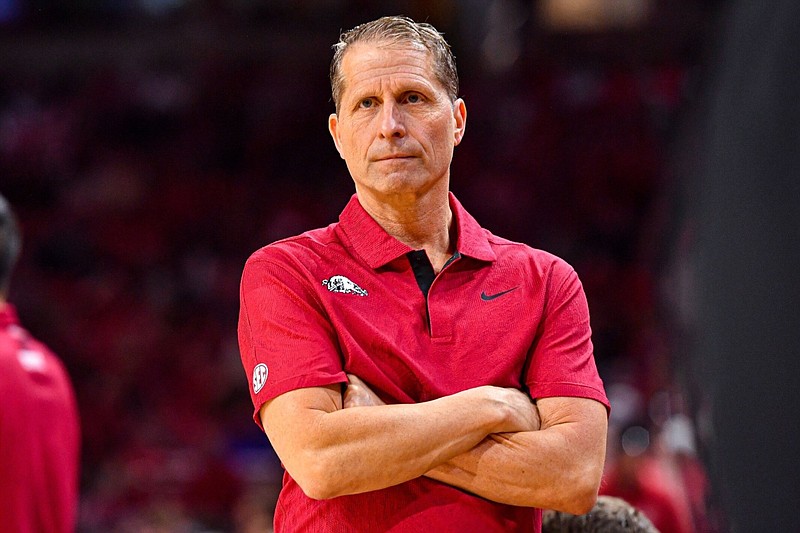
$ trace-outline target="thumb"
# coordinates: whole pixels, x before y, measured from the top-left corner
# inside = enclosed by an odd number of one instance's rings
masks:
[[[348,372],[347,377],[350,384],[363,385],[364,385],[363,381],[355,375],[353,374],[349,374]]]

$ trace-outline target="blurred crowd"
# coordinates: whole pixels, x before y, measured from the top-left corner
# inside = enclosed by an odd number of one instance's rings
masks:
[[[325,129],[331,107],[326,76],[330,50],[340,26],[359,22],[347,2],[317,2],[351,13],[345,22],[302,27],[303,39],[288,44],[293,53],[213,51],[201,56],[167,50],[156,58],[27,69],[0,64],[0,187],[19,214],[26,242],[10,296],[27,327],[60,354],[73,377],[81,409],[83,436],[81,531],[267,531],[280,480],[281,466],[252,419],[246,381],[237,352],[238,281],[245,258],[257,248],[279,238],[333,222],[353,189]],[[548,34],[530,22],[521,28],[520,52],[505,67],[482,59],[480,47],[466,38],[464,16],[431,22],[452,29],[469,116],[466,138],[455,154],[451,187],[468,210],[492,232],[559,254],[573,265],[583,281],[590,304],[597,362],[613,405],[607,478],[602,490],[637,503],[663,532],[713,531],[716,522],[707,510],[708,493],[685,391],[674,372],[681,363],[663,293],[665,247],[672,236],[670,148],[701,59],[682,42],[655,42],[640,34],[576,37]],[[302,10],[247,34],[250,41],[268,40],[269,29],[308,23],[308,12]],[[406,13],[415,16],[416,3],[408,2]]]

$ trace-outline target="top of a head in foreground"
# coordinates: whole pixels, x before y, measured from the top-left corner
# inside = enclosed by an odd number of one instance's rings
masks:
[[[542,533],[659,533],[649,519],[640,511],[622,499],[609,496],[601,495],[592,509],[584,515],[574,515],[557,511],[544,511]]]

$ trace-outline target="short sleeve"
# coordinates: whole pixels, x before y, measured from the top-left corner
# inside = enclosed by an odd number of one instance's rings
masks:
[[[532,347],[525,376],[532,398],[553,397],[557,396],[590,398],[602,403],[609,409],[609,403],[594,360],[588,304],[582,285],[575,271],[563,261],[557,260],[553,264],[546,283],[547,292],[543,316]]]
[[[259,411],[264,403],[286,392],[300,388],[323,386],[346,381],[336,335],[312,288],[290,261],[283,259],[281,253],[266,247],[250,257],[244,267],[240,288],[240,309],[238,325],[238,335],[241,359],[248,379],[250,395],[254,406],[254,420],[261,427]]]

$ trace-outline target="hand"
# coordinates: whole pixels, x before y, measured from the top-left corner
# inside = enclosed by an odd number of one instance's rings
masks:
[[[361,406],[379,406],[385,404],[363,381],[353,374],[347,374],[349,382],[345,390],[343,397],[343,408],[347,408]]]
[[[498,427],[496,433],[540,430],[540,419],[537,407],[532,402],[527,394],[517,389],[488,386],[485,386],[462,392],[468,394],[480,390],[487,394],[490,400],[499,406],[502,411],[503,420]],[[343,408],[362,406],[379,406],[385,404],[361,379],[352,374],[347,374],[349,382],[343,396]]]
[[[527,394],[517,389],[511,388],[487,387],[491,396],[494,401],[499,401],[505,413],[504,419],[496,433],[509,432],[532,431],[539,430],[541,425],[538,409]]]

